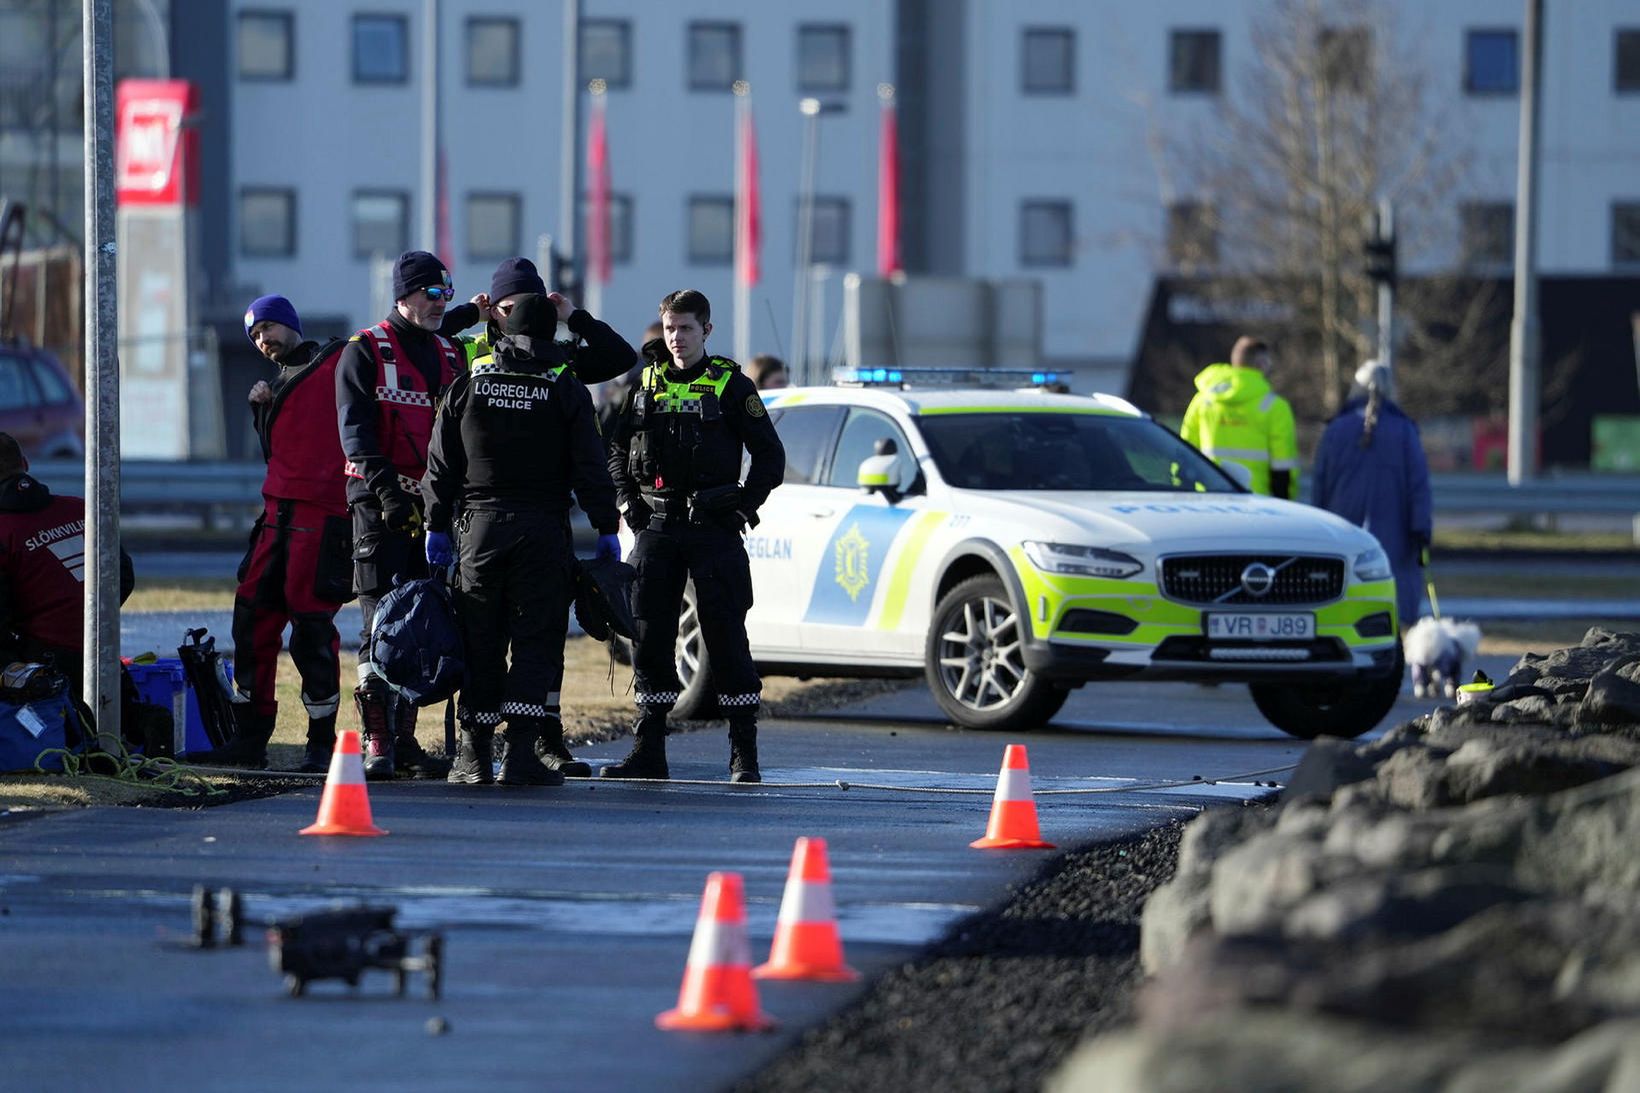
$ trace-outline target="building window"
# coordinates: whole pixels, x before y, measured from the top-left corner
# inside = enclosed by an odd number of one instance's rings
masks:
[[[379,190],[357,190],[352,195],[353,249],[355,257],[367,258],[378,255],[394,258],[408,249],[409,195],[403,191]]]
[[[1072,263],[1073,212],[1071,203],[1067,201],[1026,201],[1020,207],[1020,264],[1029,267],[1069,267]]]
[[[355,83],[405,83],[408,79],[408,20],[402,15],[370,14],[353,16],[353,74]]]
[[[1614,202],[1612,208],[1612,261],[1614,266],[1629,269],[1640,267],[1640,201]]]
[[[1202,202],[1184,201],[1169,205],[1167,211],[1166,245],[1168,261],[1175,268],[1205,267],[1215,265],[1218,260],[1218,238],[1212,205]]]
[[[519,82],[519,48],[520,26],[518,19],[499,17],[470,17],[466,23],[466,55],[467,81],[469,85],[488,87],[516,87]]]
[[[726,265],[732,263],[734,246],[733,197],[695,196],[689,199],[687,232],[688,262],[699,265]]]
[[[632,230],[632,196],[625,194],[611,194],[609,200],[610,262],[616,265],[631,264],[633,253]],[[591,204],[589,200],[583,202],[583,222],[587,227],[589,245],[591,236],[590,220]]]
[[[1464,89],[1470,95],[1513,95],[1518,93],[1520,77],[1518,35],[1513,29],[1467,30],[1465,52]]]
[[[1620,94],[1640,93],[1640,29],[1617,29],[1614,36],[1614,90]]]
[[[296,195],[294,190],[286,188],[259,188],[247,187],[240,190],[239,208],[240,252],[247,257],[289,257],[295,254],[296,224]]]
[[[742,74],[741,47],[741,29],[738,24],[696,22],[689,25],[686,64],[690,90],[729,91]]]
[[[1221,92],[1222,50],[1221,32],[1215,30],[1171,30],[1169,54],[1169,91],[1175,94],[1205,94],[1216,95]]]
[[[1075,73],[1075,32],[1066,28],[1028,28],[1023,31],[1021,59],[1021,87],[1025,94],[1066,95],[1074,93]]]
[[[625,20],[588,19],[581,23],[580,63],[586,80],[603,79],[610,89],[629,87],[631,82],[630,22]]]
[[[1514,246],[1514,205],[1508,202],[1466,202],[1460,205],[1460,244],[1462,249],[1461,260],[1468,266],[1492,267],[1491,268],[1511,266]]]
[[[293,14],[286,12],[245,10],[239,13],[237,24],[237,42],[238,74],[241,79],[254,80],[287,81],[293,78]]]
[[[1327,82],[1342,91],[1360,94],[1371,85],[1371,32],[1366,26],[1324,27],[1318,33],[1317,45],[1323,77]]]
[[[520,255],[521,201],[519,195],[510,193],[470,193],[467,200],[467,220],[468,254],[470,258],[496,260]]]
[[[844,25],[803,25],[798,28],[797,47],[797,87],[800,92],[826,92],[847,91],[851,80],[851,45],[849,28]]]
[[[851,204],[848,198],[817,196],[813,199],[809,257],[811,264],[846,265],[850,260]],[[803,204],[799,201],[797,209],[800,229]]]

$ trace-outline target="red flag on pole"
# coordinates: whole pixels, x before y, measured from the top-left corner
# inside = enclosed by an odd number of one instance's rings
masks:
[[[901,270],[899,192],[899,162],[897,128],[897,113],[893,100],[893,87],[884,83],[878,90],[882,101],[878,185],[878,237],[877,262],[879,276],[887,277]]]
[[[453,262],[453,254],[450,235],[449,201],[447,156],[442,145],[437,152],[437,188],[435,212],[435,243],[437,256],[446,264]]]
[[[739,162],[737,168],[735,215],[736,273],[738,282],[745,285],[756,284],[760,279],[759,255],[761,236],[757,148],[748,95],[739,97]]]
[[[610,171],[605,114],[605,95],[594,93],[589,133],[588,160],[589,186],[589,202],[587,231],[588,251],[588,268],[591,279],[600,284],[607,284],[611,278],[611,212]]]
[[[886,278],[901,270],[899,187],[899,162],[897,128],[897,113],[893,100],[893,87],[885,84],[878,89],[882,100],[878,186],[878,274]]]

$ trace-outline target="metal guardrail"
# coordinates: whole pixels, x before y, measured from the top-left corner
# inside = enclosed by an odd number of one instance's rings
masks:
[[[1521,487],[1512,487],[1502,473],[1443,472],[1431,476],[1436,514],[1563,515],[1583,514],[1640,515],[1640,475],[1604,474],[1585,472],[1549,475]],[[245,527],[248,514],[259,511],[264,465],[254,462],[181,462],[128,460],[121,464],[121,507],[123,515],[191,513],[201,516],[208,527]],[[77,461],[39,461],[30,470],[54,491],[78,495],[83,492],[83,466]]]

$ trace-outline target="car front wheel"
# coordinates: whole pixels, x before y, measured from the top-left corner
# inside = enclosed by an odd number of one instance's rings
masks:
[[[1377,726],[1391,710],[1400,693],[1404,663],[1398,651],[1395,670],[1382,678],[1360,682],[1329,684],[1252,683],[1248,687],[1259,712],[1274,726],[1295,737],[1308,740],[1321,736],[1355,738]]]
[[[1069,692],[1040,678],[1025,667],[1023,655],[1026,620],[1019,618],[1000,579],[994,576],[981,576],[962,581],[939,601],[925,647],[925,673],[935,700],[951,721],[968,728],[1001,731],[1027,731],[1043,726],[1063,705]]]

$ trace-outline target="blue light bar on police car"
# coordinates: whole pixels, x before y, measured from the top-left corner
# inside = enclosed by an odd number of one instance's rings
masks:
[[[979,386],[983,387],[1015,385],[1025,383],[1034,386],[1044,386],[1061,381],[1058,372],[1030,369],[919,367],[892,368],[884,367],[845,367],[834,369],[833,382],[840,386]]]

